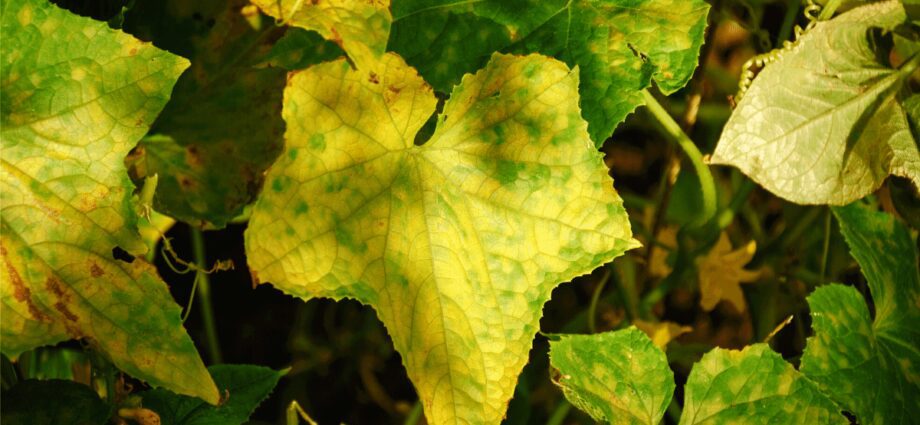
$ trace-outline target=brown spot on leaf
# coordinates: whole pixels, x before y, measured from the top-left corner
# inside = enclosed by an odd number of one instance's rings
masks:
[[[106,273],[99,267],[99,265],[94,262],[90,261],[90,272],[92,276],[92,277],[97,278],[102,276]]]
[[[138,50],[137,47],[133,47],[129,52],[129,56],[133,56],[136,55]]]
[[[5,263],[9,279],[13,288],[13,295],[16,300],[25,304],[32,318],[38,321],[49,322],[50,320],[47,315],[42,312],[32,301],[31,296],[31,292],[22,279],[10,260],[7,251],[5,247],[0,246],[0,253]]]
[[[180,185],[183,190],[188,191],[192,189],[194,185],[193,181],[188,177],[186,176],[181,175],[177,177],[177,178]]]
[[[79,319],[69,308],[67,303],[71,300],[69,294],[65,293],[61,282],[55,276],[50,276],[45,280],[46,288],[58,299],[53,305],[54,309],[61,313],[68,321],[75,322]],[[68,328],[69,331],[74,331],[69,328]]]
[[[376,73],[372,72],[370,72],[368,81],[372,83],[373,84],[379,84],[379,79]]]
[[[256,271],[252,270],[250,270],[252,284],[252,288],[254,289],[261,283],[259,279]]]
[[[78,322],[78,317],[69,310],[66,304],[62,301],[58,301],[54,303],[54,308],[58,311],[69,321],[74,322]]]
[[[335,27],[330,27],[330,30],[332,34],[332,41],[344,50],[343,41],[340,35],[336,29]]]

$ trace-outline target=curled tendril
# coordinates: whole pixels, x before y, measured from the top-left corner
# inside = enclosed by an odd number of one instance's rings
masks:
[[[808,0],[803,12],[804,16],[808,21],[808,24],[803,28],[798,25],[794,27],[794,41],[785,40],[782,47],[763,54],[757,55],[746,61],[742,67],[742,72],[739,83],[739,88],[735,98],[736,102],[740,101],[750,87],[757,74],[754,69],[762,70],[766,66],[779,60],[786,52],[790,51],[797,46],[802,36],[813,28],[818,22],[822,7],[816,0]]]

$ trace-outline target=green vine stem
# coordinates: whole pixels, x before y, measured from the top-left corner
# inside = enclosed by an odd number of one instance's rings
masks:
[[[415,425],[418,423],[422,416],[423,411],[421,402],[417,400],[408,414],[405,421],[404,420],[404,425]]]
[[[694,227],[699,227],[706,223],[715,215],[717,204],[715,183],[713,177],[700,152],[694,143],[686,134],[679,125],[648,90],[642,91],[648,110],[661,126],[664,135],[677,144],[687,156],[696,172],[700,182],[703,200],[703,207],[701,215],[690,225]]]
[[[209,358],[212,364],[218,364],[222,363],[222,357],[218,338],[216,328],[210,294],[210,283],[207,271],[204,243],[203,239],[202,230],[195,228],[191,228],[191,236],[195,263],[197,264],[196,273],[197,290],[194,295],[198,299],[202,319],[205,329],[207,340],[207,347]]]

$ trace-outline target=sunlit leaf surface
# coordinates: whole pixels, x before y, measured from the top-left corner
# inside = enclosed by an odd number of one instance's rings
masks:
[[[343,60],[318,65],[292,75],[285,93],[286,149],[279,162],[270,169],[265,189],[255,207],[246,236],[247,256],[255,277],[301,298],[353,298],[374,307],[388,330],[419,393],[430,423],[499,423],[536,333],[542,309],[555,285],[587,272],[638,245],[632,238],[628,219],[599,154],[591,143],[577,105],[578,74],[560,62],[541,56],[494,56],[484,70],[464,78],[445,105],[432,138],[421,146],[413,145],[414,136],[435,110],[433,90],[399,57],[389,53],[371,70],[354,70]]]

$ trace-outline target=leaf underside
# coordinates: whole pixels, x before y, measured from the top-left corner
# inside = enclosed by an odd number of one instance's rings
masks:
[[[869,40],[870,28],[889,30],[905,20],[904,10],[899,1],[887,1],[858,7],[830,21],[820,22],[800,38],[794,47],[760,73],[731,116],[712,158],[712,163],[732,165],[775,194],[796,203],[845,205],[875,191],[890,173],[907,178],[920,189],[920,155],[899,97],[901,86],[916,66],[896,70],[880,62]]]

